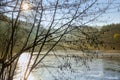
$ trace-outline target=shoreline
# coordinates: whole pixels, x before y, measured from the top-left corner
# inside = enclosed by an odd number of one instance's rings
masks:
[[[99,50],[102,51],[105,53],[120,53],[120,50]]]
[[[119,59],[120,61],[120,53],[117,51],[110,51],[96,50],[91,50],[89,53],[88,51],[84,52],[76,50],[71,50],[67,49],[69,50],[55,50],[53,53],[52,51],[46,56],[52,56],[65,57],[63,56],[70,57],[79,57],[84,58],[97,59]],[[39,55],[44,55],[45,52],[44,52],[41,54]],[[36,52],[34,55],[35,55],[38,53]]]

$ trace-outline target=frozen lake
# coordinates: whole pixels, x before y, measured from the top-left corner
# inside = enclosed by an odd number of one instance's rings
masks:
[[[50,54],[52,55],[48,55],[33,71],[30,75],[28,79],[29,80],[120,80],[120,60],[110,59],[96,59],[86,58],[78,56],[75,56],[78,54],[82,54],[82,53],[75,51],[77,52],[70,51],[66,51],[60,52],[61,51],[53,53],[51,52]],[[29,55],[28,53],[23,53],[25,54],[22,54],[20,59],[18,63],[18,72],[20,72],[24,71],[24,68],[26,64],[24,61],[26,60]],[[18,78],[22,75],[18,74],[16,75],[17,77],[13,80],[20,80],[20,78]],[[74,52],[75,55],[73,55]],[[57,56],[58,55],[60,56]]]

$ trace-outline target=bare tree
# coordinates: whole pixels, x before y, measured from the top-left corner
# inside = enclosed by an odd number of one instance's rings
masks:
[[[23,54],[23,52],[29,51],[30,53],[30,57],[27,64],[27,67],[24,74],[23,80],[27,80],[27,79],[31,72],[48,54],[61,40],[63,36],[73,30],[75,28],[69,29],[71,26],[77,25],[81,25],[81,26],[93,21],[94,20],[105,12],[109,7],[112,2],[107,2],[109,3],[105,6],[100,6],[96,3],[100,1],[98,0],[7,0],[3,0],[1,1],[0,2],[0,15],[6,15],[10,18],[10,22],[9,20],[8,23],[10,26],[9,30],[7,30],[7,32],[8,36],[6,40],[3,44],[4,48],[2,48],[1,53],[1,57],[0,61],[2,65],[1,64],[0,79],[3,80],[13,80],[18,60],[21,54]],[[23,34],[20,31],[19,27],[23,28],[28,29],[25,33],[26,34]],[[33,53],[36,49],[38,52],[37,56],[33,59]],[[17,36],[20,34],[22,34],[21,37],[23,35],[26,37],[25,38],[20,40]],[[81,33],[86,36],[90,36],[84,32],[85,31],[80,30]],[[40,55],[43,50],[46,50],[46,53],[42,56],[40,56]],[[15,50],[17,45],[19,45],[20,46],[18,50],[14,53],[14,49]],[[80,26],[76,28],[78,29],[81,27]],[[2,17],[0,20],[3,20]],[[29,28],[27,27],[29,24]],[[49,47],[46,45],[50,45]],[[23,23],[20,22],[23,21]],[[28,67],[31,66],[30,68]]]

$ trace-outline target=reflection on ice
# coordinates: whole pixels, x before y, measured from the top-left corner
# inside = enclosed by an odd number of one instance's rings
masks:
[[[18,78],[13,80],[23,80],[25,72],[26,71],[28,62],[30,57],[29,53],[23,53],[20,57],[18,61],[17,68],[16,74],[17,73],[19,73],[15,76]],[[28,78],[28,80],[34,80],[33,76],[31,74]]]
[[[27,80],[36,80],[32,74],[30,74]]]

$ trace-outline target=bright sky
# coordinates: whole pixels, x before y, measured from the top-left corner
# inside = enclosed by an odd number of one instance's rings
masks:
[[[110,7],[106,12],[107,13],[105,13],[98,18],[97,19],[97,20],[91,23],[89,23],[89,25],[100,26],[114,23],[120,23],[120,0],[114,0],[114,1]],[[105,1],[106,0],[101,0],[100,2],[104,4],[106,4]],[[111,1],[113,0],[108,0]]]
[[[114,1],[113,2],[112,4],[107,11],[102,15],[100,16],[96,19],[95,20],[95,21],[88,23],[87,24],[87,25],[96,26],[100,26],[114,23],[120,23],[120,0],[98,0],[98,2],[101,7],[101,8],[106,6],[108,2]],[[86,23],[88,19],[89,20],[91,17],[92,19],[92,16],[88,16],[90,17],[84,19],[83,22],[85,21]],[[27,3],[26,6],[25,4],[23,8],[26,10],[27,8]],[[29,15],[29,13],[26,14]],[[50,17],[49,19],[51,19]]]

